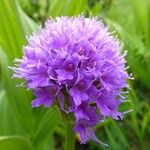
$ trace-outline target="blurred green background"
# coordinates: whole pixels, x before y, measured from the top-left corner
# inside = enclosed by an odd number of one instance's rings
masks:
[[[105,123],[99,125],[95,128],[96,134],[99,139],[109,144],[108,150],[150,150],[150,70],[150,0],[0,0],[0,150],[8,150],[12,149],[19,150],[63,150],[65,133],[61,116],[55,109],[50,108],[46,109],[42,107],[34,109],[31,108],[31,101],[33,97],[32,93],[22,88],[15,87],[20,81],[11,79],[12,73],[8,68],[8,66],[12,66],[14,58],[22,57],[22,46],[26,44],[25,35],[30,35],[33,31],[37,31],[39,25],[43,24],[50,16],[53,17],[64,15],[70,16],[75,15],[82,14],[87,17],[91,15],[103,20],[105,24],[109,25],[111,31],[117,31],[114,33],[122,42],[122,49],[127,49],[128,51],[127,60],[130,67],[128,71],[133,73],[134,80],[129,82],[131,88],[128,99],[131,101],[128,103],[124,103],[120,108],[120,110],[126,110],[133,109],[133,111],[127,115],[125,117],[123,121],[114,121],[111,119],[107,119]],[[98,145],[92,142],[89,142],[85,145],[80,145],[78,137],[77,136],[76,145],[76,150],[105,150],[106,148],[101,145]]]

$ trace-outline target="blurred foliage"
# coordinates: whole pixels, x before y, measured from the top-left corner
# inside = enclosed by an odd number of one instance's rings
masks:
[[[122,42],[122,48],[128,50],[127,60],[130,67],[129,72],[132,72],[135,80],[130,83],[131,88],[128,99],[131,101],[129,103],[125,103],[121,106],[121,110],[133,109],[133,111],[127,115],[125,117],[123,121],[113,121],[112,119],[108,119],[105,123],[99,125],[95,128],[98,138],[109,144],[109,150],[126,150],[130,149],[135,150],[150,150],[150,125],[149,127],[150,119],[150,0],[77,0],[49,0],[0,0],[0,69],[0,150],[8,150],[12,148],[20,150],[28,150],[33,149],[38,150],[59,149],[63,149],[64,133],[63,123],[60,115],[56,109],[46,109],[42,107],[34,109],[31,109],[31,100],[34,98],[30,91],[27,91],[23,88],[15,87],[20,81],[11,79],[12,74],[7,66],[11,66],[14,58],[22,56],[22,47],[26,42],[25,35],[28,35],[37,30],[38,24],[43,24],[45,20],[49,18],[49,16],[54,17],[64,15],[70,16],[75,15],[82,14],[87,17],[92,16],[97,16],[110,26],[110,31],[117,31],[115,33]],[[99,145],[90,142],[85,145],[79,145],[78,138],[77,136],[76,147],[77,150],[94,150],[107,149]]]

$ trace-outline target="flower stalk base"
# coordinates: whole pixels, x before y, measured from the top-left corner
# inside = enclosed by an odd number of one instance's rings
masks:
[[[68,119],[65,121],[65,134],[66,132],[65,137],[65,150],[75,150],[75,132],[73,130],[73,121],[72,121]]]

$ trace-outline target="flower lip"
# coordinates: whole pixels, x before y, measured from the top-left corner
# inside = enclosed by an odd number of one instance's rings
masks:
[[[96,63],[96,61],[91,61],[89,64],[89,65],[91,68],[95,67]]]
[[[70,71],[70,72],[74,71],[74,65],[72,63],[68,64],[68,66],[66,67],[66,71]]]
[[[79,55],[85,55],[85,50],[84,49],[80,49],[78,52]]]

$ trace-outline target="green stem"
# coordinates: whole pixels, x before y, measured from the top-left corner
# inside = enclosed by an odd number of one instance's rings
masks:
[[[66,130],[65,145],[65,150],[75,150],[75,134],[73,130],[73,121],[72,121],[68,119],[67,121],[66,119],[65,126]]]

